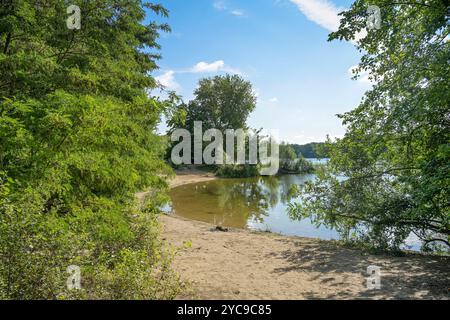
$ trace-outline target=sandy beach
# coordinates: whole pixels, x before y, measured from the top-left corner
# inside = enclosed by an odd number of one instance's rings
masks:
[[[385,255],[374,255],[362,250],[346,248],[336,242],[305,238],[283,236],[269,233],[258,233],[247,230],[237,230],[231,229],[227,232],[217,231],[215,226],[174,216],[164,216],[160,217],[163,227],[163,238],[175,246],[180,246],[185,241],[190,241],[192,245],[178,254],[175,260],[175,268],[189,285],[190,293],[178,298],[189,299],[448,299],[450,295],[450,267],[448,258],[409,253],[401,257]],[[171,187],[214,179],[212,175],[200,171],[191,170],[179,172],[171,182]],[[367,267],[374,265],[381,267],[381,290],[367,290]]]

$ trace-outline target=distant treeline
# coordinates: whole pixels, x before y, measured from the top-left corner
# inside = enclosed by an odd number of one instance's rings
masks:
[[[290,144],[290,145],[295,151],[298,157],[311,158],[324,158],[328,157],[328,154],[326,150],[326,144],[324,143],[311,143],[303,145],[294,144]]]

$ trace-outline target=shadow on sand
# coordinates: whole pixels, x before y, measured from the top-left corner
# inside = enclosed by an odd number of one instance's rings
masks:
[[[274,269],[274,273],[282,274],[292,272],[307,271],[317,273],[310,280],[325,286],[342,287],[334,293],[325,295],[325,299],[442,299],[450,299],[450,259],[446,257],[426,256],[418,254],[407,254],[401,257],[395,257],[383,255],[373,255],[361,250],[349,249],[332,242],[322,241],[313,243],[296,242],[296,248],[270,255],[286,260],[288,267]],[[367,268],[371,265],[381,266],[381,290],[360,290],[366,288]],[[323,293],[307,292],[303,295],[308,299],[324,298]],[[359,290],[352,290],[352,288],[359,288]],[[281,239],[277,241],[287,241]]]

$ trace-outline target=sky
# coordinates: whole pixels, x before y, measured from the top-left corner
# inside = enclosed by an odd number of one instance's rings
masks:
[[[193,92],[201,78],[230,73],[238,74],[251,82],[258,99],[257,107],[247,120],[250,128],[263,128],[269,130],[278,130],[280,139],[287,142],[300,144],[325,141],[327,134],[331,137],[343,137],[345,129],[336,115],[354,109],[359,103],[365,91],[371,87],[367,77],[351,80],[351,69],[359,63],[360,55],[351,42],[327,41],[328,34],[338,28],[339,20],[337,13],[349,7],[352,1],[344,0],[162,0],[161,3],[171,12],[168,19],[157,18],[159,22],[166,22],[173,28],[171,33],[162,35],[160,41],[162,58],[158,63],[160,68],[154,75],[167,90],[174,90],[187,101],[193,98]],[[164,132],[166,128],[162,124],[159,131]]]

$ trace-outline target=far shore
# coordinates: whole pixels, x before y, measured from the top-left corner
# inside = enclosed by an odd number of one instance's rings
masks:
[[[192,243],[190,247],[181,251],[175,258],[175,268],[189,285],[190,293],[178,298],[194,299],[363,299],[450,299],[450,277],[449,258],[416,254],[407,254],[401,258],[387,255],[374,255],[361,250],[347,248],[334,241],[285,236],[274,234],[231,229],[226,232],[216,231],[216,226],[175,216],[164,215],[160,217],[163,227],[163,238],[176,247],[188,242]],[[171,188],[183,185],[217,179],[213,174],[194,169],[189,169],[176,172],[176,177],[169,182]],[[372,265],[381,267],[381,290],[367,290],[367,267]]]

